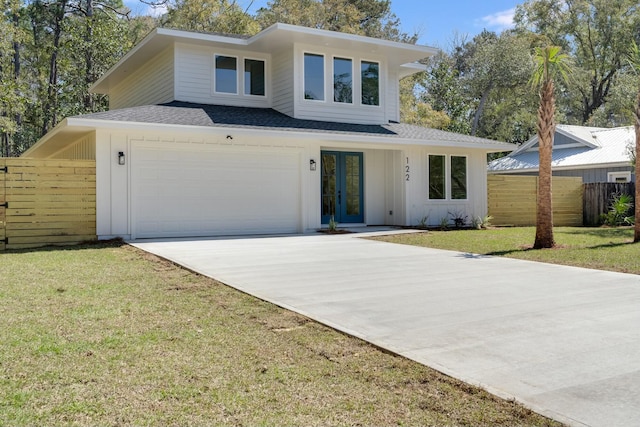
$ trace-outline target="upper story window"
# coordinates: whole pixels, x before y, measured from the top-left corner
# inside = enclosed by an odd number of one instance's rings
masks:
[[[244,95],[250,95],[265,96],[265,89],[266,85],[265,78],[265,62],[261,60],[245,59],[244,62]]]
[[[334,57],[333,62],[333,80],[334,102],[345,103],[353,103],[353,80],[352,61],[351,59]]]
[[[361,103],[364,105],[368,105],[379,106],[379,62],[361,61],[361,90],[362,96]]]
[[[306,53],[304,55],[304,98],[308,100],[317,100],[324,101],[324,56],[316,54]]]
[[[215,55],[215,91],[219,93],[226,93],[237,94],[237,58],[235,57],[220,55]]]

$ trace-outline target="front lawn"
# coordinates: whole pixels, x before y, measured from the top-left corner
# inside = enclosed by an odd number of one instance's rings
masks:
[[[376,425],[414,425],[537,426],[557,425],[513,402],[505,401],[416,363],[381,351],[366,343],[171,264],[129,246],[114,244],[0,253],[0,425],[198,425]],[[478,236],[490,237],[493,232],[478,232]]]
[[[554,228],[554,235],[557,247],[552,249],[532,250],[535,234],[535,227],[516,227],[512,228],[494,228],[486,230],[467,230],[431,231],[423,233],[394,235],[376,238],[383,241],[487,255],[493,255],[544,262],[637,274],[640,274],[640,244],[633,244],[633,229],[628,227],[612,228],[594,228],[560,227]]]

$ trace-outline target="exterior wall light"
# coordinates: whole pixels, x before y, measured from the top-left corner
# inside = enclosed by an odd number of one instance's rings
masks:
[[[125,155],[123,151],[119,151],[118,154],[118,164],[121,165],[125,165]]]
[[[316,161],[314,159],[310,159],[310,169],[311,171],[315,171],[316,169]]]

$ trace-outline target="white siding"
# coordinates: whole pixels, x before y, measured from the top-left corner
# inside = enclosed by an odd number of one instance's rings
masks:
[[[111,90],[109,97],[110,103],[110,110],[136,106],[156,104],[173,101],[174,99],[174,70],[173,47],[171,46],[159,54],[136,71]]]
[[[385,121],[387,122],[391,121],[398,122],[400,121],[399,100],[399,82],[397,74],[391,74],[387,80],[388,83],[387,88],[387,92],[386,101],[387,99],[385,114],[386,112],[386,117]]]
[[[289,50],[274,55],[272,67],[273,73],[273,108],[282,113],[290,116],[294,116],[294,68],[293,51]]]
[[[474,217],[487,215],[486,153],[479,150],[473,150],[433,148],[420,148],[416,147],[407,149],[405,153],[404,166],[409,166],[409,181],[405,181],[406,197],[407,202],[406,225],[418,225],[424,217],[428,217],[427,225],[439,225],[444,218],[451,220],[450,213],[459,212],[467,216],[467,223]],[[449,184],[449,159],[451,155],[467,157],[467,200],[429,200],[428,195],[428,154],[446,155],[447,173],[447,188]]]
[[[79,139],[59,152],[51,156],[51,158],[60,159],[85,160],[96,160],[96,155],[95,132],[91,132],[91,133]]]
[[[209,104],[214,104],[265,108],[270,106],[270,99],[271,85],[269,84],[271,60],[269,55],[253,52],[241,52],[236,50],[220,49],[182,44],[176,44],[176,81],[175,98],[179,101]],[[213,87],[214,65],[214,56],[217,54],[233,56],[237,58],[239,86],[239,94],[231,94],[215,93]],[[243,71],[244,58],[265,60],[266,96],[247,96],[243,94]]]
[[[294,101],[295,103],[294,118],[303,119],[362,124],[386,124],[387,94],[387,72],[384,58],[351,51],[328,50],[317,46],[295,45],[295,77],[294,81],[296,86]],[[313,101],[304,99],[304,52],[324,55],[325,95],[325,101]],[[350,104],[339,103],[333,102],[333,86],[332,82],[333,68],[333,56],[352,58],[354,66],[353,93],[354,103]],[[360,83],[360,61],[371,61],[380,63],[380,106],[360,105],[361,94]]]

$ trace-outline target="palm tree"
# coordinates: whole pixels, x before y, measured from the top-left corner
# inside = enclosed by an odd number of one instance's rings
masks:
[[[554,77],[559,76],[566,80],[569,71],[568,56],[560,53],[560,46],[548,46],[544,48],[536,47],[534,55],[536,66],[531,81],[539,90],[540,102],[538,112],[537,130],[539,150],[539,171],[537,195],[536,224],[536,233],[534,245],[534,249],[551,248],[555,245],[553,234],[552,191],[552,175],[551,164],[555,124],[554,116],[555,112]]]
[[[635,118],[634,122],[635,134],[635,187],[635,206],[634,213],[635,217],[634,226],[634,243],[640,241],[640,187],[639,183],[640,171],[640,163],[638,157],[638,153],[640,153],[640,87],[638,94],[635,107]],[[631,47],[629,55],[629,62],[639,75],[640,73],[640,49],[636,43],[634,42]]]

